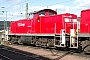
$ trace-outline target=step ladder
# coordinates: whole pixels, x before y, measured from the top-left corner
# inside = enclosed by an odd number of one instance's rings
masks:
[[[75,34],[75,29],[70,29],[70,48],[78,48],[78,36],[76,32]]]
[[[54,40],[54,46],[57,47],[65,47],[66,40],[65,35],[65,30],[63,29],[62,28],[61,33],[60,35],[55,35]],[[58,41],[57,39],[58,37]]]

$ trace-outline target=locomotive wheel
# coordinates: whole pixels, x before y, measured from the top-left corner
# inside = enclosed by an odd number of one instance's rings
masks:
[[[85,54],[89,54],[90,56],[90,44],[88,45],[86,45],[83,49],[83,50]]]
[[[82,44],[83,48],[83,52],[86,54],[90,54],[90,41],[86,40],[87,41],[83,41]]]
[[[24,44],[22,43],[20,38],[18,38],[18,44]]]
[[[40,42],[36,41],[35,46],[39,46],[38,43]]]
[[[47,45],[50,49],[50,47],[54,47],[54,39],[48,39]]]
[[[35,46],[40,46],[40,41],[37,40],[35,44]]]
[[[36,40],[35,45],[36,46],[41,46],[41,38],[40,38]]]
[[[41,47],[45,47],[46,49],[47,45],[47,40],[49,39],[45,38],[42,38],[42,40]]]

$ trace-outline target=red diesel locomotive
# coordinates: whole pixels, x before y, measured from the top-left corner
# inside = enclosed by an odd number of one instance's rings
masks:
[[[86,34],[88,36],[84,37],[83,34],[84,36],[83,32],[85,33],[82,26],[83,26],[87,27],[85,29],[88,29],[87,25],[88,27],[89,22],[88,22],[89,20],[87,19],[88,24],[87,22],[86,25],[83,24],[87,17],[83,17],[85,13],[86,14],[87,13],[89,17],[89,15],[87,11],[83,12],[82,10],[81,14],[80,27],[80,31],[78,31],[78,26],[77,15],[69,13],[59,14],[57,14],[57,12],[53,10],[49,9],[44,9],[37,12],[34,12],[29,14],[29,17],[27,19],[18,20],[18,21],[11,22],[10,29],[10,33],[8,34],[10,43],[16,43],[31,44],[38,46],[45,47],[61,47],[72,48],[76,48],[81,50],[85,50],[87,45],[89,45],[89,43],[86,43],[86,46],[85,43],[85,42],[90,41],[89,38],[88,34],[87,33],[89,33],[89,30],[87,30]],[[31,17],[33,18],[29,18],[30,17]]]

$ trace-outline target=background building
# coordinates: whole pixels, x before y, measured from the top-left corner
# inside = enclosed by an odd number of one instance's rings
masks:
[[[0,31],[3,30],[4,30],[4,21],[0,21]],[[12,21],[5,21],[6,24],[7,22],[7,26],[9,29],[10,25],[10,22]],[[6,26],[6,25],[5,24],[5,26]]]
[[[10,27],[10,23],[11,21],[0,21],[0,44],[1,44],[1,40],[2,40],[2,38],[4,38],[4,40],[8,40],[6,38],[9,38],[5,35],[5,31],[4,28],[5,28],[7,22],[7,26],[8,28]],[[5,38],[6,37],[6,38]]]

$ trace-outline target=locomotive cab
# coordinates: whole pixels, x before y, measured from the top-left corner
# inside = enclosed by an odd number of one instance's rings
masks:
[[[56,15],[58,13],[56,11],[49,9],[43,9],[45,10],[41,10],[36,13],[40,16],[38,17],[43,16],[47,16]]]

